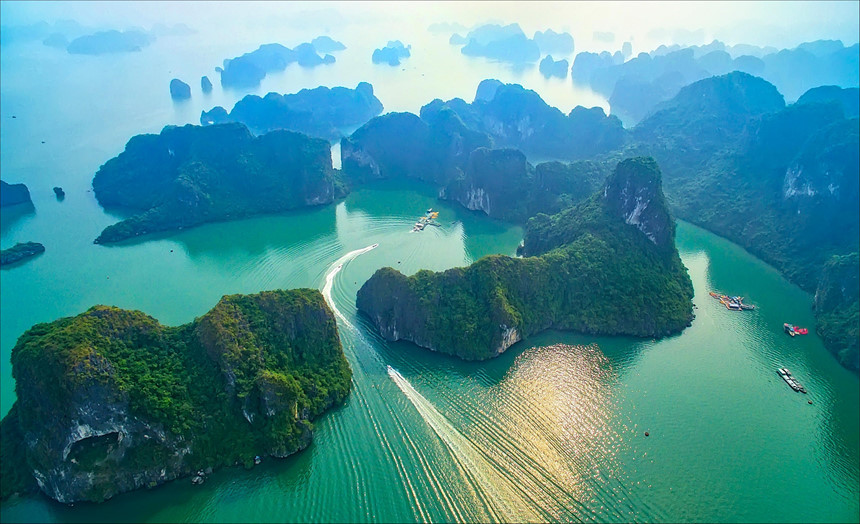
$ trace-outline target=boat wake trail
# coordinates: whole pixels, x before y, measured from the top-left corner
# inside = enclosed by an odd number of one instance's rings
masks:
[[[328,303],[329,306],[338,318],[348,326],[354,329],[354,327],[338,309],[332,297],[332,290],[334,278],[347,262],[378,247],[378,243],[364,248],[352,251],[344,255],[334,262],[325,276],[325,283],[322,289],[322,293]]]
[[[493,521],[502,522],[510,522],[543,521],[547,520],[547,515],[538,514],[523,496],[519,489],[495,466],[491,460],[466,437],[451,425],[451,423],[396,370],[392,366],[387,366],[387,371],[390,377],[418,411],[421,416],[448,448],[454,460],[479,495]]]

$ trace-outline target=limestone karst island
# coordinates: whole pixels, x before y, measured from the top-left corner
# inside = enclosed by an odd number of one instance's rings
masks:
[[[39,2],[0,3],[0,523],[144,522],[531,523],[554,522],[860,522],[860,3],[839,1],[345,2]]]

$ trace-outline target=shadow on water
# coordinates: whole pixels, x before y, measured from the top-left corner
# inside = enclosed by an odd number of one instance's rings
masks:
[[[0,266],[0,271],[5,271],[13,269],[32,261],[44,255],[44,251],[23,259],[13,263]]]
[[[335,210],[338,202],[323,206],[286,212],[282,214],[266,215],[227,221],[208,223],[180,230],[154,233],[116,243],[105,244],[106,247],[125,247],[137,245],[152,241],[169,240],[179,243],[191,258],[206,256],[211,257],[237,253],[252,256],[260,255],[271,249],[286,248],[313,243],[317,240],[335,232]]]
[[[6,236],[20,222],[25,219],[31,219],[35,214],[35,206],[30,202],[6,207],[0,209],[0,236]]]
[[[596,343],[609,360],[612,367],[617,370],[631,366],[642,352],[652,344],[651,339],[639,339],[628,337],[598,337],[571,332],[554,330],[546,330],[516,344],[497,357],[482,361],[466,361],[456,357],[428,350],[406,341],[389,342],[383,340],[370,320],[360,313],[356,321],[362,332],[373,339],[383,360],[396,368],[405,370],[416,369],[429,369],[436,373],[449,375],[453,374],[464,378],[482,376],[481,381],[490,386],[503,382],[517,359],[524,353],[534,348],[563,344],[570,346],[585,347]]]
[[[172,99],[172,104],[175,116],[181,121],[198,121],[200,117],[194,118],[196,114],[195,104],[191,103],[191,99]]]
[[[401,216],[405,214],[420,216],[429,207],[435,206],[439,201],[437,197],[438,192],[432,184],[412,179],[384,179],[369,182],[355,188],[346,199],[346,205],[352,211],[360,211],[372,216],[384,215],[395,216]]]

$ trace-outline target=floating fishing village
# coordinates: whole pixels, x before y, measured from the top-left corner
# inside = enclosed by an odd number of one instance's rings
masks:
[[[743,304],[743,296],[731,296],[714,292],[713,291],[708,294],[715,298],[729,310],[734,311],[753,310],[756,306],[749,304]],[[778,368],[778,373],[783,379],[794,391],[806,394],[807,392],[803,386],[793,377],[787,368]],[[804,328],[788,323],[783,323],[784,332],[792,337],[808,334],[808,329]],[[810,405],[813,402],[809,401]]]
[[[744,297],[738,296],[730,296],[713,292],[708,293],[720,301],[727,309],[735,311],[750,310],[755,309],[755,305],[745,304],[742,302]]]
[[[431,226],[442,227],[439,223],[434,221],[438,216],[440,212],[434,212],[432,208],[429,208],[423,216],[419,218],[418,222],[415,223],[412,230],[414,232],[422,231],[427,225],[433,225]]]

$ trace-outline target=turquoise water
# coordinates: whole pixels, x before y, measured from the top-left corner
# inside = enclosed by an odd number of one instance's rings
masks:
[[[249,471],[236,467],[215,472],[202,487],[183,479],[159,488],[120,495],[103,504],[60,505],[40,496],[10,501],[0,507],[2,522],[355,521],[759,521],[804,522],[860,520],[860,433],[858,377],[840,367],[815,335],[790,338],[782,333],[783,321],[814,328],[810,297],[738,247],[694,226],[679,223],[677,246],[694,282],[697,319],[681,335],[658,341],[547,332],[520,343],[492,362],[466,363],[406,344],[383,342],[354,310],[355,292],[377,268],[390,265],[406,273],[459,266],[490,253],[513,254],[523,234],[520,229],[436,200],[433,189],[419,184],[370,185],[336,204],[292,213],[210,225],[115,246],[92,245],[92,239],[116,218],[103,212],[88,189],[97,166],[119,152],[132,134],[158,131],[165,123],[195,122],[200,110],[241,96],[216,90],[208,101],[197,96],[185,106],[173,106],[166,95],[169,77],[194,50],[195,64],[212,64],[245,51],[232,41],[205,47],[193,40],[123,57],[69,57],[41,45],[0,48],[0,167],[4,180],[29,184],[36,211],[2,210],[0,244],[5,248],[25,239],[42,242],[48,251],[28,262],[0,272],[0,406],[5,415],[15,398],[8,357],[17,337],[32,324],[78,313],[97,303],[142,310],[170,326],[187,322],[209,310],[223,294],[296,287],[322,288],[339,258],[377,242],[379,247],[345,261],[330,290],[344,347],[354,374],[353,390],[345,405],[321,418],[309,449],[284,460],[269,460]],[[551,99],[557,88],[527,72],[516,73],[482,61],[454,62],[454,70],[475,70],[446,86],[444,68],[414,52],[410,63],[418,76],[424,66],[429,78],[412,91],[409,77],[339,59],[335,69],[277,74],[262,87],[290,93],[303,83],[332,85],[335,77],[372,80],[386,108],[416,109],[434,97],[471,96],[479,76],[519,80]],[[746,296],[756,311],[732,313],[706,294],[711,290]],[[411,234],[414,219],[430,206],[440,211],[442,227]],[[810,392],[805,396],[792,392],[775,372],[785,365]],[[61,204],[53,198],[52,185],[63,185],[68,197]],[[447,47],[429,54],[454,61]]]

